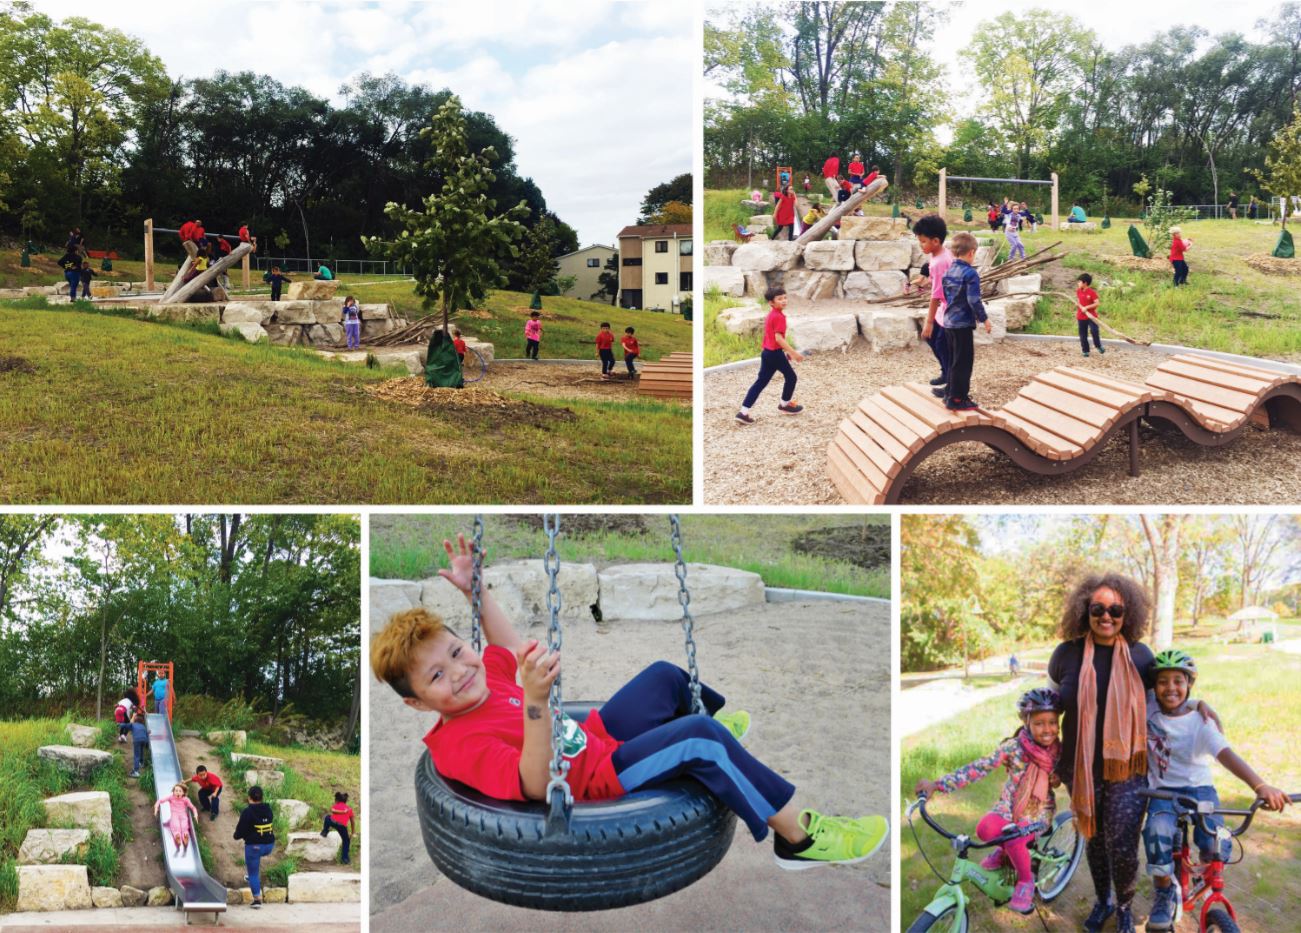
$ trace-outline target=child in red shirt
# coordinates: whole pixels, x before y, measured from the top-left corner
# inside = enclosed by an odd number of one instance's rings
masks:
[[[186,784],[192,782],[199,785],[198,796],[200,809],[210,812],[210,821],[216,821],[219,811],[219,802],[223,787],[223,783],[217,775],[207,770],[205,766],[199,764],[194,775],[186,780]]]
[[[640,353],[639,343],[635,336],[635,327],[626,327],[620,343],[624,352],[624,361],[630,377],[636,376],[637,372],[634,365],[635,360],[639,357]]]
[[[1176,226],[1170,228],[1171,238],[1171,244],[1169,258],[1172,264],[1174,272],[1173,277],[1173,284],[1177,286],[1186,284],[1189,272],[1188,266],[1184,258],[1185,251],[1192,246],[1192,241],[1182,238],[1181,229]]]
[[[602,379],[609,379],[615,368],[616,364],[612,348],[614,343],[614,337],[609,322],[601,322],[599,331],[595,339],[595,344],[598,351],[598,356],[602,363]]]
[[[1089,335],[1100,354],[1105,354],[1105,349],[1101,344],[1099,327],[1097,322],[1098,294],[1091,286],[1092,278],[1089,273],[1083,273],[1078,276],[1076,320],[1083,356],[1090,356]]]
[[[795,238],[796,195],[792,185],[787,184],[779,191],[774,193],[773,197],[776,204],[774,216],[774,232],[772,238],[780,240],[784,229],[787,234],[786,239],[791,240]]]
[[[704,684],[698,685],[705,714],[695,714],[688,672],[662,661],[648,667],[580,722],[564,716],[561,753],[569,761],[568,784],[576,801],[614,799],[675,777],[688,776],[700,782],[743,820],[758,842],[773,828],[776,863],[787,869],[802,869],[832,862],[858,862],[867,858],[882,844],[889,828],[884,818],[836,819],[795,808],[793,786],[748,753],[737,740],[748,730],[749,714],[719,715],[726,699]],[[377,677],[394,688],[412,708],[438,713],[440,719],[424,740],[439,774],[500,800],[544,801],[549,780],[552,720],[548,712],[548,693],[560,672],[561,658],[544,644],[520,637],[489,590],[481,594],[482,629],[489,644],[482,656],[424,608],[397,613],[371,642],[371,666]],[[471,600],[473,560],[463,534],[458,536],[459,551],[444,541],[450,567],[438,572]]]
[[[847,169],[850,183],[853,188],[857,188],[864,184],[865,167],[860,154],[854,153],[849,164]]]
[[[336,830],[342,838],[341,859],[342,864],[350,864],[350,832],[354,835],[356,831],[354,810],[348,805],[348,794],[337,791],[334,795],[334,803],[330,811],[324,818],[324,823],[320,835],[326,838],[331,829]]]
[[[526,347],[525,354],[527,359],[537,361],[542,333],[542,324],[540,320],[540,312],[532,311],[529,318],[525,323],[524,331],[526,340]]]
[[[452,332],[453,338],[452,343],[460,361],[463,363],[467,350],[467,344],[458,328],[453,328]]]
[[[800,414],[804,407],[795,403],[793,399],[797,378],[790,361],[802,362],[804,358],[786,339],[786,319],[784,314],[787,298],[785,290],[779,286],[773,286],[766,291],[765,298],[770,302],[770,310],[764,322],[764,334],[758,376],[747,392],[740,409],[734,417],[738,424],[745,426],[754,424],[755,420],[750,414],[750,410],[775,373],[781,372],[784,380],[781,400],[777,407],[779,412],[791,415]]]

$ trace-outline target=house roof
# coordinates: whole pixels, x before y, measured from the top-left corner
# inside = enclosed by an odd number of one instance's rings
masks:
[[[561,259],[569,257],[567,256],[577,255],[581,253],[596,249],[604,250],[612,252],[616,252],[615,247],[602,244],[592,244],[558,257],[556,258]]]
[[[691,224],[652,224],[648,225],[631,225],[624,228],[618,233],[618,238],[635,237],[643,238],[654,237],[688,237],[692,235],[693,229]]]

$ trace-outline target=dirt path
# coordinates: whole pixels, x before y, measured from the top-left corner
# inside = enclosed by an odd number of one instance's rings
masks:
[[[919,733],[931,726],[952,718],[993,697],[1029,689],[1032,681],[1039,678],[1023,676],[994,686],[974,688],[965,685],[958,679],[937,679],[903,691],[897,719],[900,737],[904,738]]]
[[[132,841],[119,851],[119,866],[118,883],[146,890],[166,883],[162,859],[161,839],[152,811],[154,801],[153,788],[144,786],[139,779],[127,778],[126,783],[131,808],[130,819],[132,830]],[[133,743],[114,742],[114,748],[125,772],[129,774],[133,761]]]

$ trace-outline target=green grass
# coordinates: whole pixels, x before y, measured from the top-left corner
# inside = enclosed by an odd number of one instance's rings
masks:
[[[830,560],[793,552],[790,540],[813,528],[888,522],[887,516],[709,515],[685,515],[681,518],[684,552],[687,561],[725,565],[761,574],[766,585],[888,598],[890,594],[889,566],[869,571],[843,560]],[[446,563],[441,541],[463,531],[469,533],[473,521],[466,516],[421,515],[417,516],[377,516],[372,520],[370,575],[385,578],[422,579],[432,576]],[[650,535],[609,532],[573,537],[562,534],[556,547],[563,561],[634,562],[672,561],[667,518],[653,517]],[[485,547],[491,560],[539,558],[545,550],[546,540],[542,531],[505,523],[492,516],[485,518]]]
[[[151,326],[110,316],[13,307],[0,302],[0,346],[33,364],[35,372],[0,372],[0,455],[6,462],[0,498],[11,503],[390,503],[685,502],[691,498],[691,411],[682,405],[652,401],[614,402],[523,397],[541,407],[532,418],[487,411],[420,411],[370,398],[362,387],[395,375],[326,360],[311,351],[245,343],[181,328]]]
[[[112,886],[116,884],[119,862],[118,849],[109,838],[100,833],[92,833],[84,863],[87,867],[90,886]],[[64,862],[72,861],[65,857]],[[82,863],[79,859],[76,863]]]
[[[742,336],[731,333],[718,322],[718,314],[725,309],[748,302],[752,299],[740,299],[723,294],[716,289],[712,289],[704,295],[704,312],[705,342],[704,365],[711,366],[758,357],[762,345],[756,336]]]
[[[261,868],[260,874],[263,891],[270,887],[287,887],[288,877],[297,871],[297,857],[287,856],[270,866]]]
[[[1220,646],[1204,642],[1183,643],[1199,664],[1199,675],[1193,696],[1205,699],[1220,715],[1233,748],[1267,780],[1289,792],[1301,791],[1301,760],[1294,754],[1291,742],[1280,739],[1301,734],[1301,707],[1296,702],[1296,685],[1301,677],[1301,658],[1256,645]],[[1015,695],[994,698],[903,742],[901,753],[901,799],[910,802],[914,785],[919,778],[933,779],[987,753],[1019,725],[1014,712]],[[1228,869],[1227,877],[1277,893],[1278,906],[1295,903],[1301,892],[1294,861],[1298,832],[1296,820],[1263,811],[1245,837],[1246,859],[1242,866]],[[1006,773],[1000,771],[952,796],[939,797],[930,810],[951,832],[970,831],[996,800]],[[901,862],[902,920],[906,926],[919,913],[939,884],[926,865],[906,825],[901,828]],[[1215,783],[1224,807],[1246,807],[1254,795],[1224,768],[1215,765]],[[917,819],[918,831],[926,855],[944,873],[952,863],[953,854],[947,843]],[[999,914],[978,891],[973,893],[973,927],[997,926]],[[1088,867],[1082,862],[1070,890],[1089,891]],[[1150,882],[1141,877],[1139,902],[1144,905],[1151,894]],[[1065,791],[1058,790],[1058,808],[1069,806]]]

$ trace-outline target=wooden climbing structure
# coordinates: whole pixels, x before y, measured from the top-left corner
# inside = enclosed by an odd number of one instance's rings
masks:
[[[686,399],[690,400],[693,395],[693,361],[691,352],[674,352],[657,362],[641,365],[638,386],[639,394],[648,395],[659,398]]]
[[[1164,421],[1176,426],[1188,439],[1205,446],[1220,446],[1239,436],[1249,425],[1286,428],[1301,434],[1301,377],[1196,354],[1180,354],[1165,360],[1143,384],[1129,383],[1086,370],[1063,366],[1036,376],[1001,410],[949,411],[925,384],[892,385],[865,399],[841,424],[828,449],[828,473],[845,501],[856,504],[895,504],[916,467],[934,451],[958,442],[980,442],[1002,452],[1025,470],[1044,475],[1066,474],[1089,463],[1115,433],[1128,432],[1130,475],[1139,475],[1139,420]]]

